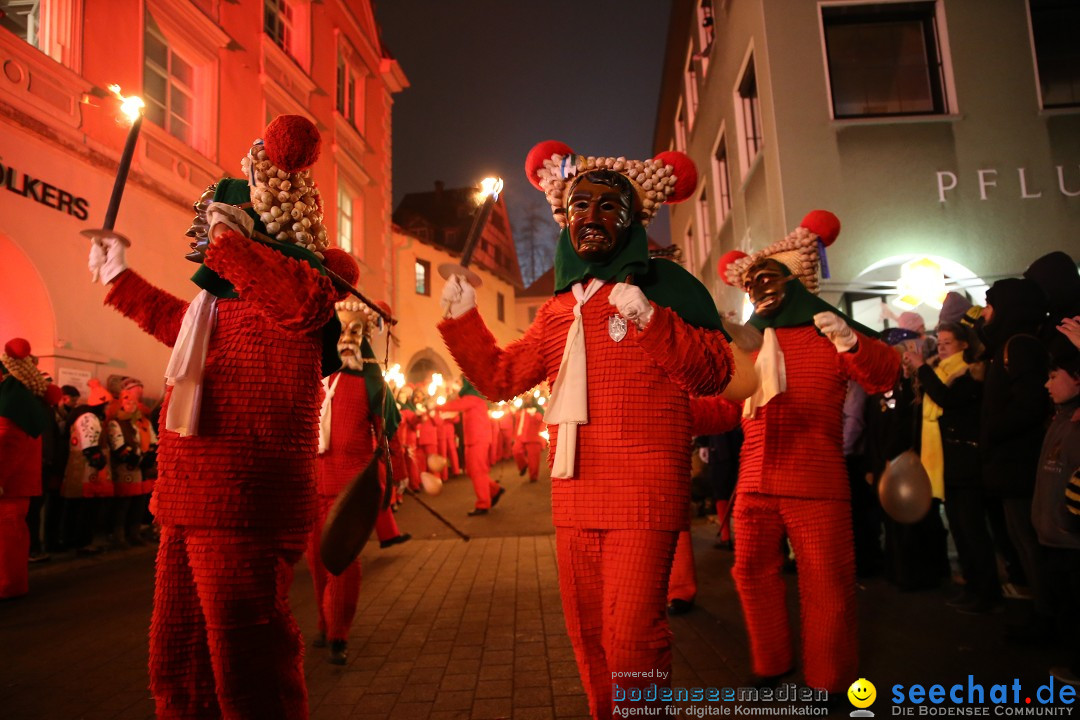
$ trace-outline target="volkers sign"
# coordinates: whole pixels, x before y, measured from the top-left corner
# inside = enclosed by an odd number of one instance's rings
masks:
[[[1020,167],[1017,171],[1017,181],[1002,179],[1002,188],[1008,187],[1022,199],[1037,199],[1043,197],[1045,180],[1029,179],[1026,168]],[[1074,174],[1067,180],[1066,175],[1066,166],[1056,165],[1057,192],[1066,197],[1080,197],[1080,173]],[[976,170],[980,199],[987,200],[992,188],[998,188],[999,170],[992,168]],[[936,176],[939,201],[944,204],[947,200],[947,193],[958,187],[958,178],[955,173],[948,171],[937,171]]]
[[[77,197],[72,194],[53,185],[33,177],[26,173],[20,173],[14,168],[0,163],[0,181],[7,190],[62,212],[66,213],[79,220],[85,220],[88,216],[88,200],[82,197]]]

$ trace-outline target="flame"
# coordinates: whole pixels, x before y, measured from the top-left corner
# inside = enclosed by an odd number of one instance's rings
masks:
[[[436,404],[440,406],[445,404],[446,402],[446,397],[439,395],[436,400]]]
[[[505,413],[501,410],[493,410],[489,412],[490,417],[497,420],[502,418]]]
[[[545,441],[550,441],[549,432],[545,429],[538,433]]]
[[[514,400],[513,404],[515,408],[519,408],[519,409],[523,406],[523,402],[522,398],[519,397]]]
[[[539,406],[543,406],[545,404],[546,400],[546,399],[542,397],[538,397],[540,398],[537,398],[537,403]]]
[[[497,201],[500,193],[502,192],[504,185],[504,181],[498,177],[486,177],[481,182],[480,200],[483,201],[489,196],[493,196],[493,200]]]
[[[125,96],[121,94],[119,85],[112,84],[107,87],[120,101],[120,108],[122,113],[127,117],[129,121],[134,122],[141,114],[141,112],[145,105],[144,101],[138,96]]]

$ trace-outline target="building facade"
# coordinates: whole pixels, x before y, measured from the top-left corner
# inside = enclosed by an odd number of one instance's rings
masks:
[[[402,70],[381,46],[370,2],[362,0],[134,0],[122,4],[76,0],[37,0],[0,5],[0,174],[4,187],[0,192],[0,337],[27,337],[44,367],[59,381],[80,384],[92,377],[132,374],[145,380],[149,396],[159,396],[168,350],[102,303],[105,289],[91,284],[86,269],[88,242],[79,232],[102,224],[128,127],[118,122],[118,100],[105,88],[116,83],[125,95],[140,95],[147,105],[115,228],[133,242],[127,253],[128,265],[180,298],[194,297],[197,289],[188,279],[197,267],[185,260],[193,202],[217,178],[241,176],[240,160],[271,119],[281,113],[303,114],[322,132],[322,154],[312,171],[325,203],[325,220],[332,242],[350,251],[361,265],[360,289],[376,297],[390,294],[394,280],[391,247],[391,111],[394,94],[408,85]]]
[[[883,316],[914,307],[932,327],[942,289],[962,289],[980,302],[987,282],[1021,273],[1032,260],[1055,249],[1077,254],[1076,228],[1080,225],[1080,52],[1076,40],[1080,3],[1051,0],[738,0],[674,0],[654,149],[680,149],[696,161],[701,179],[695,199],[672,208],[672,240],[683,245],[688,268],[708,285],[723,310],[740,310],[744,294],[722,284],[715,269],[718,258],[731,249],[753,251],[784,237],[810,209],[835,211],[844,229],[826,255],[831,277],[823,283],[823,298],[847,305],[861,321],[881,328]]]
[[[447,351],[436,326],[444,311],[440,304],[445,281],[439,273],[439,265],[460,263],[479,203],[477,188],[446,188],[438,181],[433,192],[406,193],[395,210],[394,262],[398,273],[393,309],[402,322],[395,332],[397,343],[390,348],[391,363],[399,364],[407,382],[426,382],[433,373],[441,373],[447,380],[460,376],[460,370]],[[483,227],[469,267],[481,278],[482,284],[477,289],[477,307],[500,346],[505,346],[522,335],[517,320],[516,294],[524,288],[504,197],[500,196]]]

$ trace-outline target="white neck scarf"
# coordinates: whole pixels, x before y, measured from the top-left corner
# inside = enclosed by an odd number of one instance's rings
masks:
[[[173,387],[165,425],[166,429],[177,432],[182,436],[197,435],[202,392],[202,381],[209,343],[216,321],[216,297],[203,289],[190,304],[184,316],[166,371],[166,383]]]
[[[558,441],[551,476],[557,478],[570,478],[574,476],[576,455],[577,425],[588,423],[586,349],[580,309],[603,285],[603,281],[593,278],[584,290],[580,282],[574,284],[572,291],[577,301],[573,309],[575,317],[568,331],[560,366],[549,401],[545,420],[548,425],[559,425]]]
[[[775,396],[786,391],[786,368],[783,354],[780,349],[775,329],[768,327],[763,334],[763,343],[754,365],[755,371],[758,378],[758,387],[754,394],[746,399],[743,410],[743,417],[751,418],[755,416],[757,408],[764,406]]]
[[[324,397],[321,408],[319,424],[319,443],[318,454],[323,454],[330,448],[330,437],[332,413],[332,400],[342,373],[338,373],[333,376],[332,383],[330,377],[323,378],[322,382],[324,390]]]

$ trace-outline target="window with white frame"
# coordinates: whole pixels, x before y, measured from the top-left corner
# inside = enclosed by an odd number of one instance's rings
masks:
[[[763,142],[763,138],[757,82],[753,55],[750,56],[737,86],[737,99],[739,126],[743,148],[742,159],[742,166],[744,171],[750,167],[760,152]]]
[[[1041,99],[1043,108],[1080,107],[1080,45],[1076,34],[1080,27],[1080,3],[1075,0],[1029,0],[1031,27]]]
[[[337,69],[336,109],[351,125],[363,134],[364,130],[364,112],[365,86],[366,72],[362,64],[358,62],[358,57],[354,50],[342,41],[338,48]]]
[[[0,0],[0,26],[10,31],[18,37],[56,61],[77,72],[81,70],[81,36],[82,0]]]
[[[195,135],[193,127],[195,123],[195,64],[187,60],[173,49],[151,14],[145,12],[143,98],[146,104],[144,116],[186,144],[195,144]]]
[[[431,262],[417,258],[415,261],[414,271],[415,277],[415,292],[420,295],[431,296],[431,291],[430,281],[431,279]]]
[[[697,69],[692,48],[688,54],[684,66],[684,90],[686,101],[688,127],[693,127],[698,107],[698,79]]]
[[[264,0],[264,32],[280,47],[289,53],[294,43],[294,23],[296,18],[294,4],[286,0]]]
[[[718,227],[722,226],[731,211],[731,201],[730,178],[725,134],[722,130],[718,137],[717,143],[713,153],[712,166],[715,191],[715,214]]]
[[[352,254],[354,249],[353,236],[354,229],[353,218],[353,197],[346,184],[339,180],[338,197],[337,237],[339,247],[346,252]]]
[[[710,212],[708,205],[709,201],[707,184],[704,184],[698,196],[697,209],[697,222],[699,229],[698,237],[699,247],[699,263],[703,263],[707,260],[709,253],[711,241]]]
[[[950,113],[941,43],[938,35],[937,2],[897,2],[821,7],[833,114],[836,119],[867,117],[942,114]]]
[[[684,153],[686,149],[687,133],[686,114],[682,98],[680,100],[677,112],[675,126],[675,149]]]
[[[697,6],[696,12],[697,30],[697,47],[698,51],[703,57],[707,56],[711,49],[715,36],[715,27],[714,18],[712,12],[712,4],[711,0],[699,0]]]

